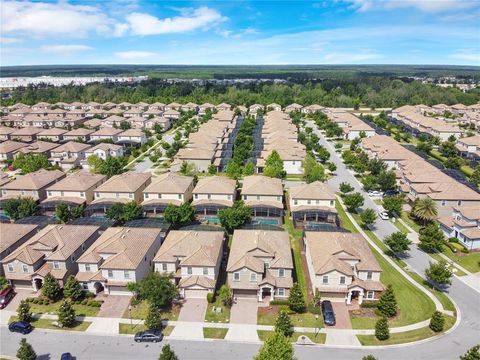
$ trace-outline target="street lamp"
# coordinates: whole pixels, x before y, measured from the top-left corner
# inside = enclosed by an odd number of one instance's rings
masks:
[[[315,315],[316,323],[317,326],[314,328],[316,329],[315,332],[315,338],[316,338],[320,330],[320,327],[318,326],[319,324],[318,319],[319,321],[319,315],[317,315],[319,314]]]
[[[131,328],[133,329],[133,324],[132,317],[131,313],[132,307],[130,304],[128,307],[130,320],[131,324]]]

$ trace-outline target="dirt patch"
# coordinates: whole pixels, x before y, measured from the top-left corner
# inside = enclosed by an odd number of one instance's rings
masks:
[[[272,305],[264,307],[259,307],[258,310],[258,314],[263,315],[278,315],[281,309],[283,308],[285,308],[280,305]]]

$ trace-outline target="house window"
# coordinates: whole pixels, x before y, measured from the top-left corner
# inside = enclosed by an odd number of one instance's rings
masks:
[[[24,264],[23,266],[22,264],[22,269],[24,273],[28,273],[28,266]]]
[[[373,276],[372,272],[370,271],[368,271],[367,274],[367,280],[372,280]]]
[[[340,279],[340,284],[343,285],[346,283],[346,279],[345,276],[341,276]]]
[[[63,197],[64,196],[64,192],[62,190],[61,192],[61,196]]]
[[[278,291],[278,296],[285,296],[285,289],[283,288],[279,288]]]
[[[8,264],[8,272],[13,272],[14,271],[14,267],[13,264]]]
[[[334,206],[334,202],[332,199],[330,202],[330,206],[333,207]]]
[[[205,267],[203,269],[203,275],[208,275],[208,269],[209,268]]]
[[[367,291],[367,299],[374,299],[374,291]]]
[[[329,283],[329,277],[327,276],[323,276],[322,281],[322,282],[324,285]]]
[[[90,264],[85,264],[85,271],[90,272],[91,270]]]
[[[52,196],[52,192],[50,191],[48,191],[48,196]]]
[[[307,200],[307,204],[310,205],[311,204],[311,200],[309,200],[311,199]]]
[[[82,251],[86,250],[85,249],[85,244],[82,244]]]
[[[285,277],[285,269],[279,269],[278,271],[279,277]]]
[[[193,272],[192,267],[187,267],[187,274],[191,275]]]
[[[317,200],[319,199],[315,200],[315,204],[318,205],[319,205],[319,200]]]
[[[446,206],[446,201],[444,200],[442,200],[441,205],[442,207]]]
[[[234,272],[233,275],[233,280],[236,281],[240,281],[240,273],[238,272]]]
[[[144,196],[147,200],[149,198],[149,194],[147,193],[145,193]]]
[[[195,194],[195,199],[198,199],[198,194]]]
[[[282,196],[281,198],[281,196],[277,196],[277,201],[281,201]]]
[[[133,193],[129,193],[129,198],[133,198]]]
[[[108,270],[108,278],[113,278],[113,271],[112,270]]]
[[[211,198],[211,194],[208,194],[207,197],[210,201]]]
[[[250,275],[250,281],[252,282],[256,282],[257,280],[257,274],[252,272]]]
[[[247,195],[244,195],[243,198],[245,200],[247,200]]]
[[[461,206],[462,205],[462,201],[460,200],[458,201],[457,202],[457,206]]]
[[[294,205],[298,205],[298,200],[295,199],[294,201]]]
[[[84,192],[80,192],[80,197],[83,197],[81,198],[85,197],[85,196]]]
[[[182,200],[182,194],[178,194],[178,199],[181,200]]]
[[[75,256],[72,255],[71,257],[71,261],[74,262],[75,260]]]
[[[166,263],[162,263],[162,269],[163,271],[167,271],[167,264]]]
[[[53,268],[56,269],[60,269],[59,262],[57,261],[53,261]]]
[[[127,270],[125,270],[124,273],[124,278],[126,279],[130,279],[130,272]]]
[[[160,199],[162,198],[162,194],[158,193],[160,194],[157,194],[157,198]]]
[[[97,193],[96,191],[95,196],[96,197],[98,198],[100,196],[98,191]]]

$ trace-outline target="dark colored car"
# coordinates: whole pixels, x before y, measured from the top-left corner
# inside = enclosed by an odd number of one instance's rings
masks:
[[[390,197],[395,196],[401,193],[397,190],[386,190],[384,193],[384,197]]]
[[[331,302],[327,300],[324,300],[321,305],[325,325],[334,326],[336,323],[335,315]]]
[[[61,356],[61,360],[73,360],[73,355],[72,357],[71,353],[63,353]]]
[[[0,309],[2,309],[6,307],[6,306],[16,294],[12,287],[8,286],[0,292]]]
[[[155,342],[153,343],[159,342],[163,339],[163,335],[161,331],[162,330],[146,330],[148,331],[144,331],[136,333],[134,338],[135,342]]]
[[[26,334],[30,333],[33,329],[33,328],[30,323],[23,321],[16,321],[18,322],[14,322],[10,323],[8,327],[10,332],[17,332],[22,334]]]

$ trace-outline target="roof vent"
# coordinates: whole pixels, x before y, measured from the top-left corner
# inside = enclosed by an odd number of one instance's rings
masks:
[[[198,232],[195,232],[194,235],[195,236],[197,237],[198,236]]]
[[[124,239],[126,235],[124,233],[123,235],[122,233],[121,238]]]
[[[63,226],[61,224],[58,228],[59,230],[63,228]]]

